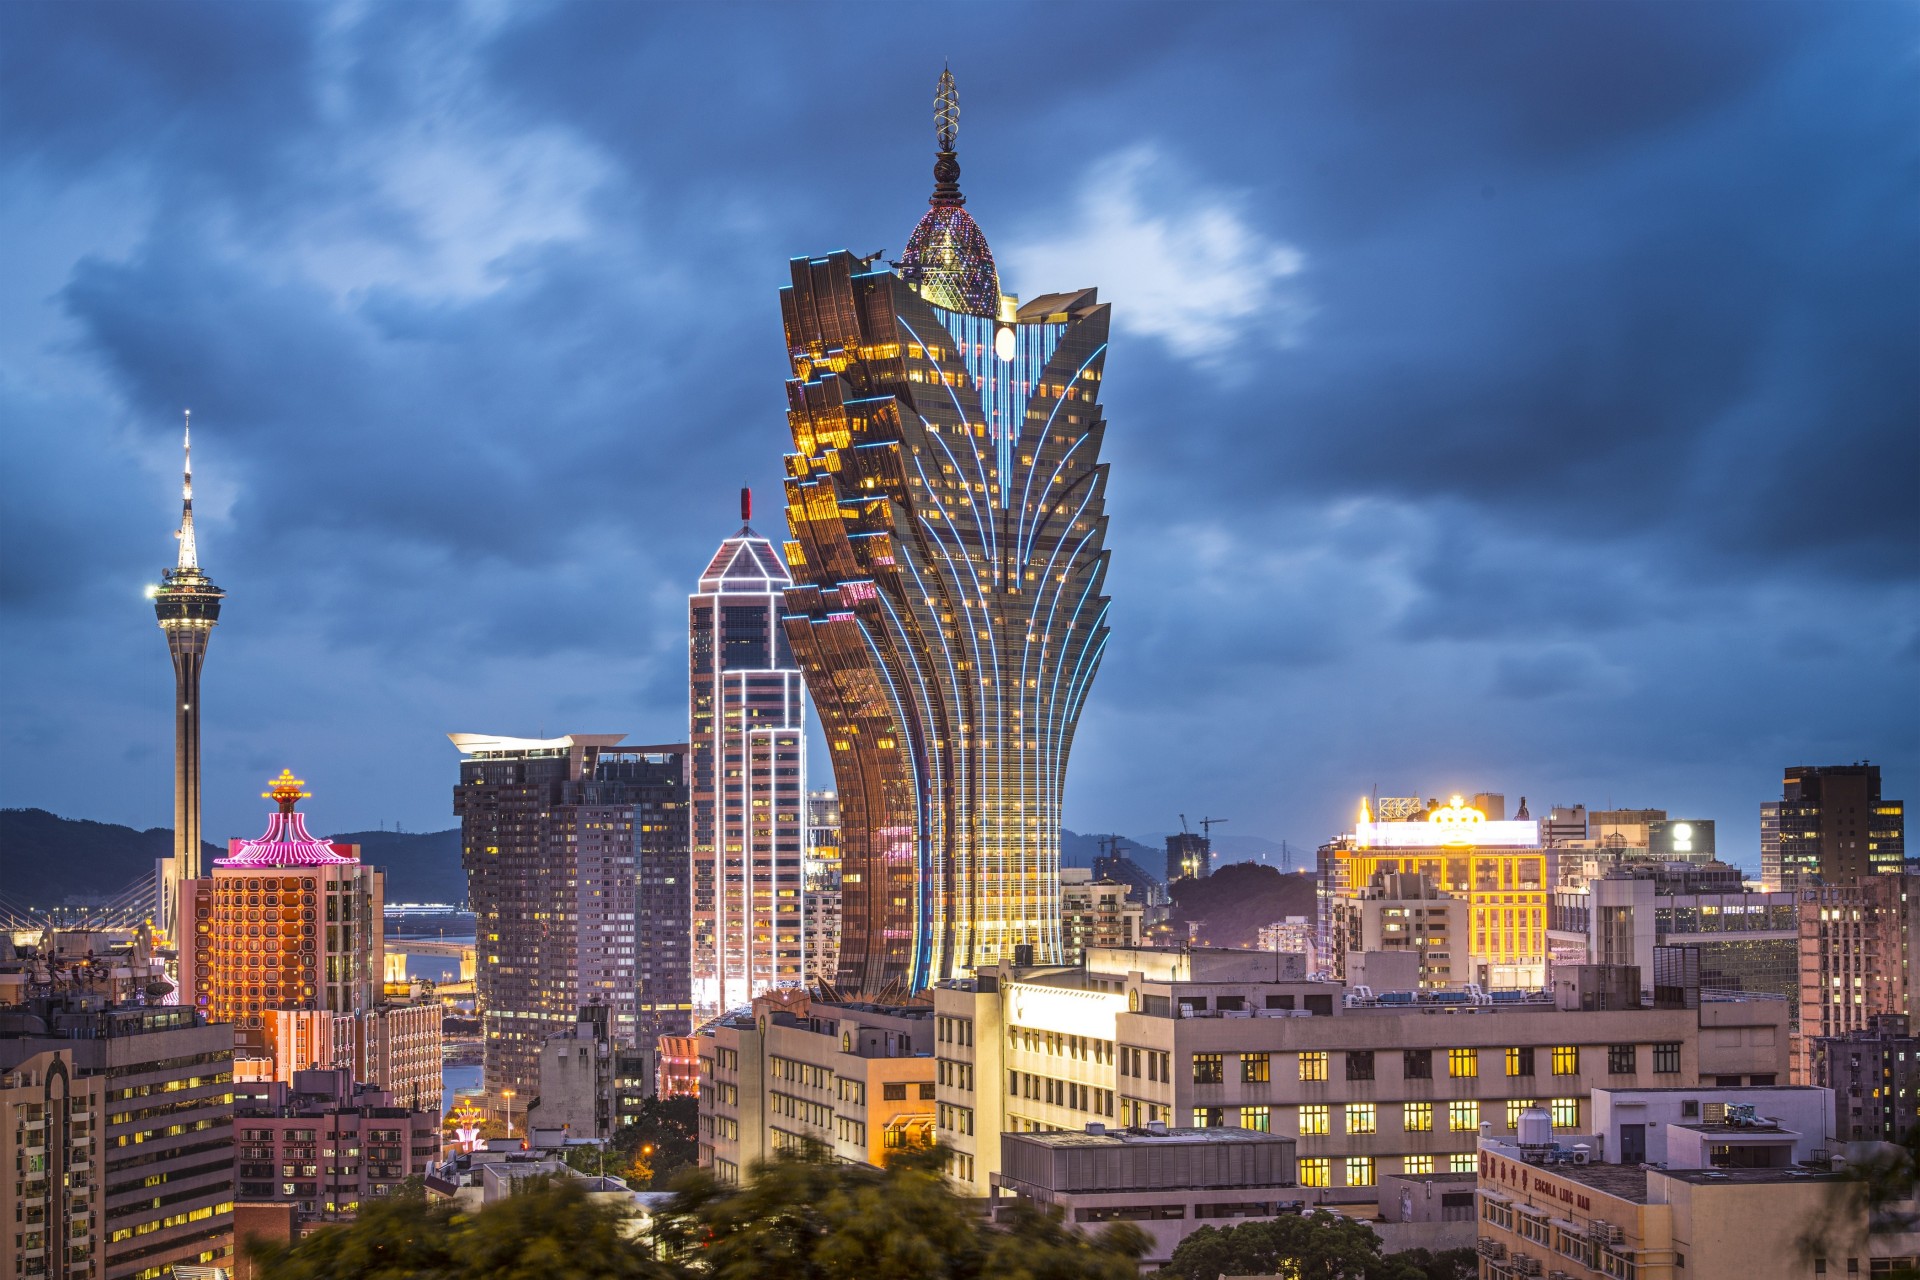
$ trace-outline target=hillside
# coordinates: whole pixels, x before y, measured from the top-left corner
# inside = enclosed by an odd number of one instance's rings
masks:
[[[1234,863],[1217,868],[1210,877],[1178,880],[1172,887],[1174,923],[1200,922],[1196,941],[1207,946],[1248,948],[1257,947],[1259,928],[1289,916],[1315,916],[1315,878],[1308,874],[1283,874],[1279,870],[1254,863]]]
[[[1107,838],[1108,833],[1077,833],[1063,827],[1060,834],[1060,854],[1062,867],[1092,868],[1096,857],[1102,853],[1101,841]],[[1119,839],[1120,850],[1150,873],[1158,876],[1165,863],[1164,849],[1158,845],[1146,845],[1122,835]]]
[[[0,809],[0,882],[8,899],[24,906],[44,907],[62,905],[70,898],[86,902],[112,897],[139,876],[151,874],[155,861],[172,853],[172,830],[165,827],[140,830],[121,825],[61,817],[42,809]],[[465,878],[461,868],[458,830],[427,833],[366,832],[338,834],[331,839],[361,845],[363,859],[388,871],[388,901],[464,902]],[[203,841],[205,863],[225,854],[224,848]]]

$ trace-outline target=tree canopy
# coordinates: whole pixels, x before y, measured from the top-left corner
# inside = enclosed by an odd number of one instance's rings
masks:
[[[1215,1280],[1222,1275],[1290,1275],[1302,1280],[1465,1280],[1476,1271],[1472,1250],[1453,1250],[1436,1254],[1424,1249],[1383,1255],[1379,1236],[1365,1223],[1333,1214],[1318,1213],[1251,1221],[1222,1229],[1204,1225],[1176,1246],[1168,1265],[1157,1274],[1187,1280]]]

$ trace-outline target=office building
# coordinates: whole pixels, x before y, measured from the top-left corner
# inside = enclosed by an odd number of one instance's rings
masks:
[[[1471,926],[1460,943],[1449,938],[1449,962],[1454,980],[1474,982],[1485,988],[1540,989],[1546,985],[1547,854],[1540,847],[1539,824],[1531,819],[1492,820],[1456,796],[1447,805],[1435,805],[1409,820],[1375,820],[1364,803],[1353,834],[1322,848],[1322,908],[1331,952],[1334,900],[1359,897],[1382,874],[1426,875],[1438,891],[1465,899]]]
[[[1669,819],[1665,809],[1592,810],[1588,816],[1589,840],[1599,847],[1626,850],[1650,850],[1652,830]]]
[[[1023,304],[1002,290],[987,241],[964,207],[954,146],[959,107],[950,76],[942,74],[934,193],[897,266],[843,252],[794,260],[781,300],[790,360],[789,421],[797,451],[788,457],[788,627],[830,746],[843,820],[841,988],[868,998],[900,998],[1027,946],[1044,961],[1060,956],[1058,877],[1061,800],[1075,728],[1107,639],[1104,423],[1099,401],[1110,312],[1091,288],[1043,295]]]
[[[933,1014],[926,1006],[893,1007],[862,1003],[827,1003],[797,991],[770,993],[755,1000],[750,1009],[719,1020],[696,1035],[700,1060],[699,1160],[724,1184],[738,1184],[755,1162],[815,1143],[840,1162],[880,1165],[889,1152],[930,1142],[935,1120]]]
[[[836,794],[829,790],[811,790],[807,797],[807,851],[805,871],[805,979],[807,984],[832,983],[837,979],[840,948],[841,904],[840,816]]]
[[[1302,956],[1305,973],[1317,973],[1322,966],[1317,933],[1313,920],[1303,915],[1282,919],[1260,928],[1258,935],[1259,951],[1293,954]]]
[[[395,1194],[408,1177],[423,1177],[440,1153],[440,1111],[406,1107],[385,1090],[354,1082],[351,1072],[340,1068],[297,1071],[291,1081],[273,1081],[244,1089],[234,1105],[234,1167],[242,1200],[292,1203],[301,1225],[352,1220],[367,1201]]]
[[[1555,891],[1549,918],[1549,949],[1555,965],[1594,963],[1637,966],[1650,992],[1656,946],[1683,946],[1698,949],[1698,985],[1712,990],[1772,994],[1795,1003],[1799,998],[1799,912],[1795,894],[1748,891],[1740,869],[1718,862],[1635,862],[1614,865],[1580,889]]]
[[[1091,869],[1061,868],[1061,914],[1063,934],[1063,964],[1079,964],[1090,946],[1129,947],[1139,945],[1143,939],[1144,904],[1132,899],[1128,885],[1117,880],[1096,879]]]
[[[1781,801],[1767,801],[1760,804],[1760,847],[1762,887],[1768,891],[1779,891],[1782,887],[1780,820]]]
[[[777,550],[749,527],[750,495],[742,490],[741,527],[713,556],[689,601],[691,826],[692,830],[692,993],[701,1017],[744,1004],[763,990],[798,986],[804,981],[805,884],[806,692],[780,617],[789,576]]]
[[[370,1009],[347,1012],[282,1008],[266,1013],[266,1062],[242,1061],[248,1078],[291,1083],[295,1071],[345,1069],[356,1083],[388,1092],[400,1105],[422,1110],[438,1110],[443,1096],[443,1006],[436,1000],[417,1003],[382,1003]]]
[[[1802,888],[1799,905],[1799,1013],[1794,1052],[1794,1082],[1809,1083],[1813,1080],[1811,1040],[1820,1037],[1840,1037],[1869,1028],[1877,1016],[1911,1014],[1916,987],[1915,964],[1920,961],[1920,879],[1905,873],[1861,876],[1853,883]]]
[[[1469,945],[1472,927],[1471,908],[1467,898],[1442,891],[1431,876],[1423,873],[1378,872],[1368,886],[1333,900],[1329,965],[1336,979],[1359,981],[1346,971],[1348,955],[1407,952],[1416,958],[1417,976],[1413,989],[1444,989],[1473,981]]]
[[[1860,763],[1849,765],[1787,768],[1779,807],[1780,875],[1783,887],[1850,883],[1865,876],[1903,871],[1904,857],[1904,802],[1882,798],[1879,765]]]
[[[1478,1141],[1478,1274],[1484,1280],[1546,1276],[1576,1280],[1798,1280],[1802,1277],[1891,1275],[1912,1267],[1920,1246],[1911,1192],[1869,1212],[1864,1199],[1850,1195],[1817,1143],[1826,1090],[1742,1090],[1722,1092],[1717,1100],[1686,1089],[1643,1093],[1598,1089],[1594,1111],[1626,1117],[1609,1131],[1561,1134],[1542,1110],[1524,1113],[1515,1136],[1487,1135]]]
[[[1541,839],[1544,847],[1555,848],[1563,845],[1581,843],[1588,839],[1588,811],[1584,805],[1568,806],[1551,806],[1547,817],[1541,822]]]
[[[1183,832],[1165,836],[1167,882],[1169,886],[1182,878],[1203,878],[1211,874],[1213,860],[1210,839],[1205,833]]]
[[[609,1139],[618,1123],[616,1100],[616,1047],[610,1042],[607,1006],[591,1005],[581,1008],[574,1026],[548,1036],[540,1051],[537,1095],[529,1099],[525,1122],[527,1130],[563,1130],[574,1139]]]
[[[297,804],[311,795],[284,769],[261,796],[276,803],[265,832],[256,839],[229,839],[227,857],[216,860],[210,874],[183,885],[183,907],[193,929],[180,948],[183,999],[214,1022],[232,1023],[242,1058],[271,1059],[275,1011],[302,1010],[351,1015],[372,1009],[384,991],[384,873],[360,861],[358,846],[312,837]]]
[[[527,1100],[538,1094],[538,1056],[549,1035],[572,1028],[579,1008],[596,1000],[609,1009],[609,1037],[622,1046],[690,1016],[678,921],[684,920],[679,869],[685,865],[686,749],[681,745],[620,747],[623,735],[572,735],[543,741],[454,733],[450,737],[463,754],[454,800],[477,935],[476,989],[482,1018],[484,1087],[496,1111],[504,1111],[506,1089]],[[649,917],[646,935],[638,931],[643,902]]]
[[[1582,988],[1501,998],[1425,992],[1398,1002],[1288,970],[1284,956],[1252,951],[1095,949],[1080,969],[995,969],[935,988],[938,1138],[951,1152],[950,1178],[971,1195],[987,1196],[997,1160],[997,1133],[1084,1129],[1085,1123],[1247,1128],[1295,1137],[1302,1186],[1342,1201],[1367,1199],[1382,1173],[1468,1171],[1481,1122],[1509,1132],[1523,1106],[1541,1101],[1570,1132],[1587,1122],[1594,1087],[1777,1083],[1787,1070],[1786,1009],[1779,1000],[1701,1000],[1697,1008],[1599,1008]]]
[[[1867,1026],[1836,1037],[1815,1037],[1811,1042],[1811,1074],[1813,1083],[1830,1090],[1835,1101],[1835,1139],[1842,1142],[1905,1142],[1920,1119],[1920,1037],[1914,1036],[1908,1015],[1882,1014],[1869,1018]]]
[[[232,1028],[204,1023],[185,1006],[105,1007],[98,996],[63,988],[0,1011],[0,1169],[0,1256],[13,1264],[4,1274],[76,1280],[158,1280],[178,1266],[231,1266],[233,1253],[234,1164]]]
[[[1183,1238],[1205,1225],[1224,1230],[1245,1219],[1268,1218],[1300,1208],[1293,1141],[1282,1136],[1242,1129],[1152,1127],[1118,1128],[1094,1121],[1079,1130],[1001,1134],[1001,1172],[993,1177],[987,1209],[994,1218],[1008,1202],[1024,1204],[1092,1235],[1106,1222],[1131,1222],[1146,1234],[1149,1244],[1141,1260],[1148,1266],[1165,1265]]]
[[[189,419],[184,437],[183,506],[175,568],[163,571],[161,583],[150,591],[159,625],[165,635],[174,672],[175,757],[173,847],[172,859],[161,869],[157,917],[177,947],[185,933],[179,918],[182,885],[201,876],[201,677],[211,632],[218,620],[225,592],[213,584],[198,564],[196,535],[193,518]]]

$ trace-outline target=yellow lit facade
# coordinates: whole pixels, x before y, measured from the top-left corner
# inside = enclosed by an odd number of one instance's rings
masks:
[[[1429,877],[1439,889],[1467,903],[1467,936],[1453,941],[1456,949],[1464,942],[1469,962],[1452,966],[1456,981],[1475,981],[1488,988],[1545,987],[1547,908],[1550,889],[1546,852],[1538,847],[1537,825],[1530,822],[1490,822],[1455,796],[1451,804],[1434,810],[1429,821],[1368,822],[1364,806],[1354,839],[1344,840],[1332,851],[1335,900],[1356,898],[1381,874],[1420,874]]]

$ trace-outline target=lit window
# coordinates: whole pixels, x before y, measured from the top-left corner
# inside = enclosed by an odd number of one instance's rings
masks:
[[[1223,1055],[1218,1053],[1193,1054],[1192,1065],[1192,1079],[1195,1084],[1218,1084],[1224,1081],[1223,1062]]]
[[[1327,1078],[1328,1056],[1325,1051],[1309,1051],[1298,1054],[1298,1078],[1302,1081],[1324,1082]]]
[[[1264,1106],[1242,1106],[1240,1125],[1242,1129],[1264,1132],[1271,1132],[1271,1122],[1270,1107]]]
[[[1434,1170],[1434,1157],[1430,1155],[1412,1155],[1404,1158],[1404,1173],[1409,1174],[1432,1174]]]
[[[1429,1102],[1406,1102],[1403,1111],[1403,1127],[1406,1132],[1431,1132],[1433,1127],[1433,1104]]]
[[[1375,1182],[1374,1158],[1366,1156],[1346,1158],[1346,1173],[1347,1185],[1351,1187],[1364,1187],[1373,1186]]]
[[[1304,1136],[1325,1135],[1330,1132],[1330,1107],[1326,1105],[1306,1105],[1299,1108],[1299,1134]]]
[[[1534,1073],[1534,1050],[1530,1047],[1510,1047],[1505,1051],[1506,1073],[1509,1077],[1531,1077]]]
[[[1477,1161],[1475,1153],[1456,1153],[1449,1157],[1449,1172],[1456,1173],[1473,1173],[1477,1171]]]
[[[1550,1105],[1553,1127],[1558,1130],[1569,1131],[1577,1130],[1579,1123],[1579,1100],[1575,1098],[1557,1098],[1552,1100]]]
[[[1298,1175],[1300,1186],[1325,1188],[1330,1185],[1330,1158],[1308,1158],[1298,1161]]]
[[[1478,1051],[1474,1049],[1463,1049],[1457,1048],[1448,1050],[1449,1077],[1454,1078],[1471,1078],[1477,1076],[1478,1058]]]
[[[1555,1046],[1552,1051],[1552,1069],[1554,1075],[1577,1075],[1579,1071],[1579,1050],[1577,1046]]]
[[[1373,1103],[1354,1103],[1346,1105],[1346,1131],[1350,1134],[1372,1134],[1376,1132],[1376,1109]]]
[[[1247,1053],[1241,1055],[1242,1082],[1247,1083],[1270,1083],[1270,1055],[1266,1053]]]
[[[1479,1104],[1473,1100],[1449,1102],[1448,1106],[1449,1132],[1471,1132],[1477,1129],[1480,1121]]]
[[[1527,1109],[1536,1104],[1531,1100],[1508,1100],[1505,1105],[1506,1109],[1506,1128],[1517,1130],[1517,1123],[1520,1116]]]

